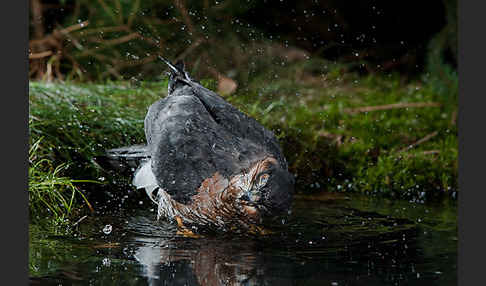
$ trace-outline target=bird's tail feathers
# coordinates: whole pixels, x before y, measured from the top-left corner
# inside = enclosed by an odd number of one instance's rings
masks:
[[[160,59],[168,65],[170,69],[169,74],[170,74],[172,78],[177,78],[184,81],[192,81],[192,80],[189,75],[185,70],[185,66],[183,61],[182,60],[178,60],[175,65],[170,62],[170,61],[165,58],[161,56],[159,56]]]
[[[112,170],[116,171],[120,173],[130,173],[140,165],[143,160],[147,160],[151,157],[148,154],[146,145],[135,145],[131,146],[118,148],[106,150],[104,155],[97,156],[93,158],[94,162],[102,169],[107,171]]]
[[[146,158],[148,157],[147,152],[147,146],[142,144],[138,145],[135,145],[106,150],[106,155],[115,158]]]

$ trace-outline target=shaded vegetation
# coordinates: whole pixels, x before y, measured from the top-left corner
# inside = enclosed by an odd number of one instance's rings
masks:
[[[119,0],[32,0],[30,46],[31,57],[30,78],[36,79],[103,80],[109,79],[126,80],[131,78],[150,80],[157,78],[164,66],[157,59],[157,54],[173,59],[185,59],[193,65],[192,74],[197,78],[226,76],[245,86],[249,78],[260,72],[262,66],[268,66],[268,54],[279,54],[288,62],[308,56],[325,58],[354,64],[353,68],[365,73],[399,71],[414,75],[423,71],[430,53],[427,49],[431,40],[435,41],[434,52],[447,51],[447,63],[457,64],[457,0],[414,1],[396,4],[386,1],[362,1],[348,5],[341,1],[330,0],[322,1],[244,1],[230,0],[220,1],[164,0],[129,1]]]
[[[30,78],[52,80],[53,78],[84,81],[113,79],[126,80],[131,78],[152,80],[158,76],[165,65],[156,59],[158,54],[173,59],[186,59],[194,64],[193,75],[199,77],[218,76],[221,72],[249,70],[255,57],[265,60],[260,50],[265,39],[264,35],[239,19],[256,1],[243,2],[234,0],[213,3],[209,1],[160,1],[156,0],[144,1],[122,1],[78,0],[76,1],[62,1],[50,9],[52,17],[41,17],[48,13],[40,9],[32,9],[30,49],[32,53],[31,58]],[[238,80],[244,80],[245,72],[237,75]],[[41,7],[43,0],[32,0]]]

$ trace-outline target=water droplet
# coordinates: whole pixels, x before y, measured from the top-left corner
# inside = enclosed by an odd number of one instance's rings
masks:
[[[107,235],[111,233],[112,231],[112,226],[109,224],[107,224],[103,229],[103,233],[107,234]]]
[[[111,261],[110,259],[105,257],[102,261],[103,266],[109,267],[111,265]]]

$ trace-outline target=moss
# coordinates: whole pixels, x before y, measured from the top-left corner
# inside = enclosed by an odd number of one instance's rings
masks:
[[[457,189],[457,128],[454,118],[457,113],[457,75],[449,72],[446,77],[426,76],[419,80],[402,79],[398,74],[358,76],[334,65],[327,65],[325,61],[320,61],[321,69],[316,72],[310,64],[300,68],[300,72],[274,77],[270,84],[260,85],[256,81],[247,93],[234,95],[229,100],[273,130],[279,137],[291,169],[297,176],[297,186],[301,192],[316,190],[353,191],[405,198],[420,201],[440,197],[444,194],[453,195]],[[358,107],[427,102],[437,103],[441,106],[414,108],[396,108],[351,114],[345,111]],[[436,135],[408,150],[407,146],[436,134]],[[273,70],[277,75],[279,70]]]

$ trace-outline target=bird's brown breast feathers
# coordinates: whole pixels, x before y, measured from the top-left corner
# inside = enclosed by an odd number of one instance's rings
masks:
[[[217,172],[210,177],[204,180],[189,204],[182,204],[172,200],[173,207],[175,207],[185,223],[190,224],[194,223],[201,224],[211,224],[221,226],[235,222],[239,224],[252,224],[259,223],[260,215],[256,207],[243,205],[237,202],[241,192],[250,189],[257,175],[269,168],[270,164],[277,164],[277,160],[271,157],[267,157],[256,163],[248,170],[232,176],[229,180]]]

